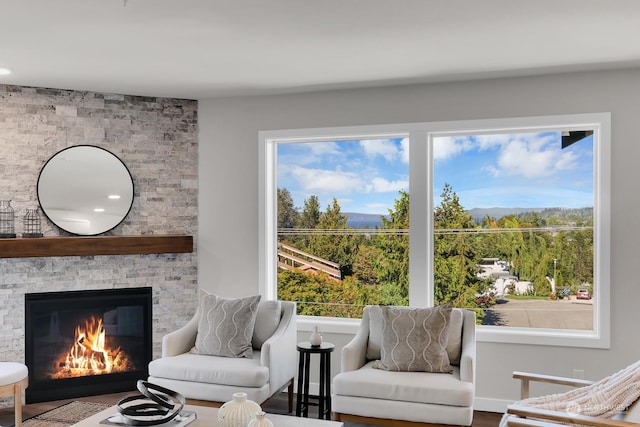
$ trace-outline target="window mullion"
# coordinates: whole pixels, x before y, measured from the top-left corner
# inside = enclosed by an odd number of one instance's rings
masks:
[[[432,215],[428,214],[432,211],[433,200],[432,193],[431,155],[426,130],[413,130],[409,136],[410,164],[409,168],[410,206],[410,224],[409,245],[410,249],[409,262],[409,303],[413,306],[433,306],[433,258]]]

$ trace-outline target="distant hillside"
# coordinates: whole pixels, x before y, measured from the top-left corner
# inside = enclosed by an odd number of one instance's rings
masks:
[[[347,216],[347,226],[355,228],[374,228],[382,226],[382,219],[383,215],[376,214],[354,213],[348,212],[342,213]],[[387,218],[389,216],[384,216]]]
[[[468,211],[474,220],[479,222],[487,215],[494,218],[499,219],[505,216],[512,215],[516,216],[523,213],[535,212],[540,213],[546,208],[510,208],[494,207],[492,208],[474,208]]]
[[[509,215],[520,216],[534,212],[540,215],[541,218],[550,218],[575,219],[579,218],[586,220],[592,218],[593,208],[582,208],[578,209],[562,208],[509,208],[495,207],[493,208],[474,208],[468,211],[474,221],[479,223],[487,215],[496,219]],[[347,216],[347,226],[355,228],[374,228],[382,226],[382,219],[383,215],[347,212],[342,213]],[[388,215],[384,216],[389,219]]]
[[[561,220],[564,221],[590,221],[593,217],[593,208],[589,207],[583,208],[561,208],[557,207],[553,208],[475,208],[470,210],[469,213],[476,222],[480,222],[487,215],[496,219],[499,219],[505,216],[512,215],[520,218],[531,213],[537,213],[540,218]]]

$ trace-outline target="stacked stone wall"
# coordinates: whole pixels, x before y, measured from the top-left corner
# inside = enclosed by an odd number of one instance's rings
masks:
[[[15,227],[18,236],[22,231],[22,220],[27,208],[38,207],[37,184],[39,172],[48,159],[62,149],[75,145],[95,145],[111,151],[125,163],[134,180],[134,200],[132,208],[123,223],[106,234],[113,235],[180,234],[197,236],[197,102],[193,100],[159,98],[65,90],[0,85],[0,200],[10,200],[16,214]],[[153,287],[153,358],[160,356],[162,336],[184,324],[194,314],[197,297],[197,256],[194,247],[194,253],[178,254],[30,258],[0,258],[0,361],[24,361],[24,297],[26,293],[74,290]],[[68,236],[41,214],[44,236]]]

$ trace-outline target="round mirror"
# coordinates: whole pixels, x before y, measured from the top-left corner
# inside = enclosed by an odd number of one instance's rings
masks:
[[[68,232],[79,235],[96,235],[109,231],[122,222],[130,210],[133,202],[134,189],[131,174],[121,160],[111,152],[96,146],[80,145],[67,148],[59,152],[49,159],[40,172],[37,185],[37,194],[42,211],[55,225]]]

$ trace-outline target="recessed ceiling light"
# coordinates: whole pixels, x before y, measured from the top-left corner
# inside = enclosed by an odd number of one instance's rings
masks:
[[[8,69],[10,68],[0,66],[0,75],[8,75],[12,73],[11,69]]]
[[[111,199],[115,200],[116,199],[120,199],[120,195],[112,194],[113,195],[109,195],[108,198]]]
[[[95,207],[94,212],[103,212],[106,210],[103,208],[96,208]]]

